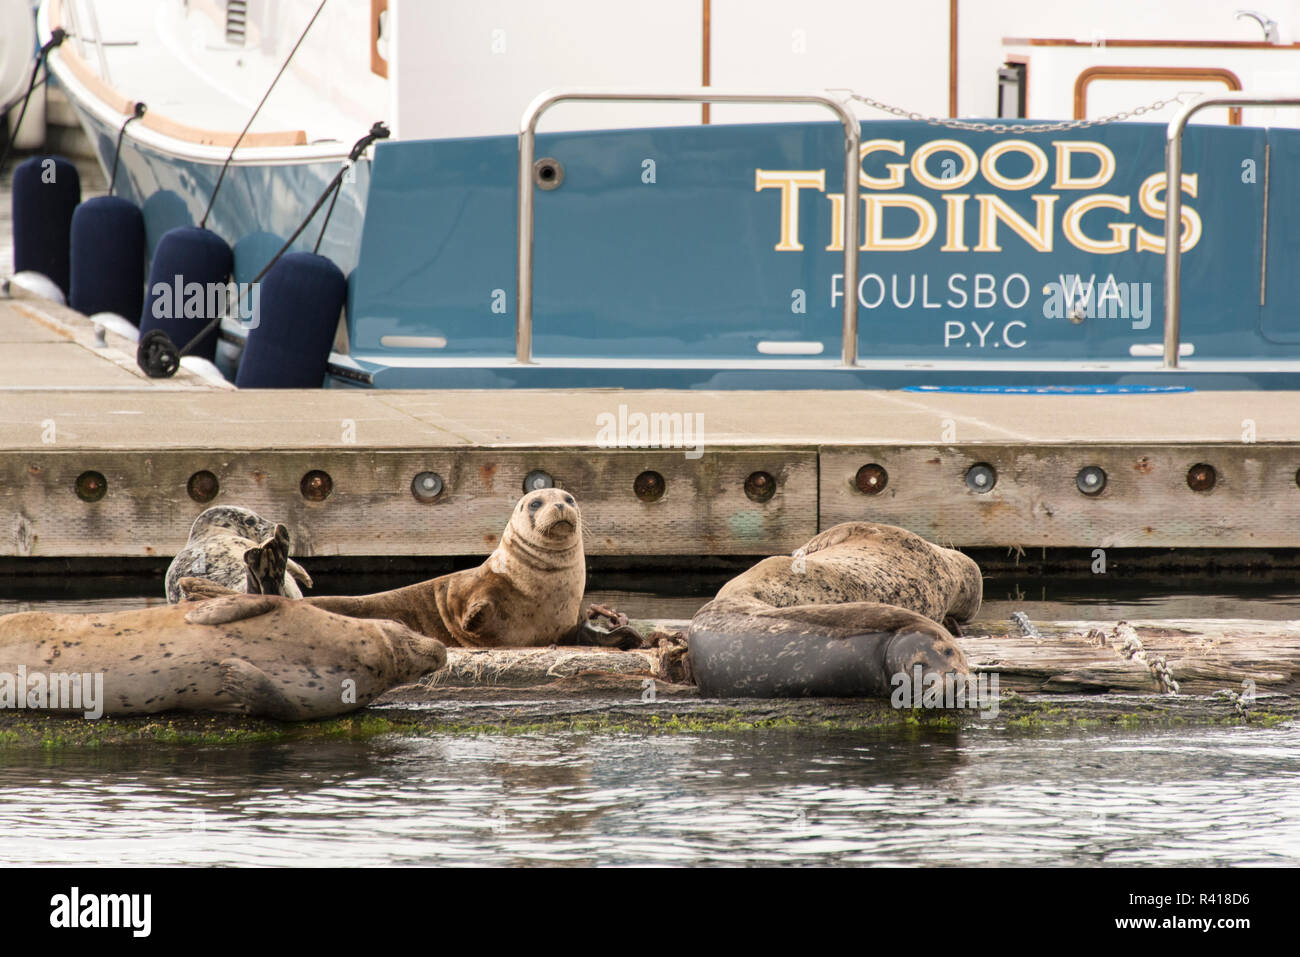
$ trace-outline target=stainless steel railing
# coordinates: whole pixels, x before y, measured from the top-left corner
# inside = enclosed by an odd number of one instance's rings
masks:
[[[1168,124],[1166,136],[1165,305],[1163,368],[1169,370],[1177,369],[1179,364],[1180,338],[1181,211],[1182,137],[1190,118],[1202,109],[1220,106],[1238,107],[1247,106],[1300,106],[1300,97],[1276,95],[1271,96],[1239,91],[1204,96],[1184,106]]]
[[[521,363],[532,363],[532,288],[533,270],[535,130],[540,117],[555,104],[566,101],[611,102],[815,104],[826,106],[840,118],[845,130],[844,176],[844,296],[842,358],[845,366],[857,364],[857,287],[860,156],[860,123],[848,106],[825,92],[783,93],[726,90],[718,88],[688,88],[669,90],[614,90],[590,88],[571,88],[546,91],[531,102],[522,116],[519,137],[517,256],[516,360]]]

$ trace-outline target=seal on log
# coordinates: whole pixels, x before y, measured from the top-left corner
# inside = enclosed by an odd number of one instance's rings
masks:
[[[312,584],[310,576],[298,563],[287,557],[288,529],[263,518],[251,510],[236,506],[222,505],[208,508],[197,517],[191,528],[187,544],[174,558],[166,574],[166,598],[173,604],[183,599],[180,583],[181,578],[206,579],[231,591],[276,594],[291,598],[303,597],[299,585],[310,588]],[[283,529],[287,574],[282,570],[277,578],[263,578],[260,588],[251,587],[246,553],[275,539],[278,529]]]
[[[966,658],[942,622],[971,620],[978,610],[982,596],[982,576],[975,562],[959,552],[937,546],[899,527],[852,521],[827,529],[790,556],[769,557],[728,583],[691,620],[688,639],[691,670],[703,694],[715,697],[889,697],[895,674],[968,674]]]
[[[28,682],[37,677],[51,690],[56,680],[102,675],[102,713],[110,715],[144,714],[171,710],[235,712],[286,720],[326,718],[358,709],[389,689],[442,668],[447,659],[444,645],[393,621],[349,619],[278,595],[234,595],[207,601],[104,614],[21,613],[0,617],[0,678],[25,674]],[[53,700],[41,706],[57,710],[81,710]]]
[[[515,505],[498,546],[482,565],[402,588],[361,596],[319,596],[304,600],[316,607],[350,617],[392,619],[450,646],[474,647],[543,646],[574,640],[579,632],[586,575],[580,511],[571,493],[551,488],[529,492]],[[199,599],[227,593],[208,582],[186,579],[178,583],[183,595]]]

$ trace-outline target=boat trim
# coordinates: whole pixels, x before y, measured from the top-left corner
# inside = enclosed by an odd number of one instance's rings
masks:
[[[789,358],[768,360],[577,357],[534,357],[530,363],[523,364],[508,356],[399,356],[364,353],[348,356],[351,361],[381,368],[406,369],[486,369],[528,366],[535,368],[568,369],[660,369],[673,370],[714,369],[722,371],[846,371],[855,372],[924,370],[939,372],[1000,372],[1071,373],[1088,372],[1133,374],[1164,372],[1161,362],[1140,359],[1023,361],[937,360],[904,358],[894,359],[875,358],[848,368],[836,359],[805,359]],[[1202,359],[1183,363],[1178,371],[1209,373],[1300,373],[1300,359]],[[331,368],[343,357],[331,355]]]
[[[1137,66],[1092,66],[1081,71],[1076,79],[1074,87],[1074,120],[1087,119],[1087,100],[1089,85],[1098,80],[1139,80],[1143,81],[1180,80],[1198,80],[1210,82],[1221,82],[1231,91],[1239,91],[1243,88],[1240,79],[1233,71],[1222,68]],[[1241,108],[1229,109],[1229,125],[1240,126],[1242,122]]]

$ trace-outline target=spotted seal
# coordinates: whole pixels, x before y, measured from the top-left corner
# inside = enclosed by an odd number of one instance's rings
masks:
[[[102,614],[21,613],[0,617],[0,675],[103,675],[103,713],[113,715],[153,713],[171,710],[235,712],[287,720],[326,718],[358,709],[391,688],[440,669],[447,659],[443,644],[393,621],[352,619],[276,595],[233,595],[208,601]]]
[[[319,596],[304,600],[319,608],[352,617],[392,619],[448,645],[468,647],[542,646],[574,641],[579,631],[586,576],[581,514],[572,494],[552,487],[527,493],[515,506],[496,549],[482,565],[405,587],[363,596]],[[178,584],[184,594],[195,599],[223,594],[225,590],[209,582],[185,580]]]
[[[278,578],[261,577],[261,588],[249,587],[249,567],[244,555],[251,549],[256,549],[274,539],[278,528],[283,528],[287,546],[287,529],[263,518],[249,509],[230,505],[209,507],[194,520],[186,546],[176,555],[168,569],[165,582],[167,600],[174,604],[182,600],[180,580],[188,577],[208,580],[234,592],[248,591],[283,595],[289,598],[302,598],[300,586],[310,588],[313,582],[307,572],[296,562],[286,556],[287,574],[281,573]]]
[[[819,534],[791,556],[769,557],[728,583],[693,617],[688,634],[690,666],[703,694],[718,697],[889,697],[893,675],[912,674],[918,665],[924,674],[968,674],[967,660],[942,622],[970,620],[978,611],[982,596],[982,576],[975,562],[959,552],[937,546],[899,527],[850,521]]]

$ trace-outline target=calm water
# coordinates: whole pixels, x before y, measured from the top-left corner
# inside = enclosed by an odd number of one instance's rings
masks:
[[[778,731],[685,735],[444,735],[431,738],[207,748],[161,746],[52,751],[0,750],[0,863],[163,865],[622,864],[1300,864],[1300,726],[1280,728],[1061,732],[1031,736],[984,727],[957,732],[821,733]],[[1300,618],[1300,602],[1295,595],[1225,595],[1054,601],[1043,595],[1005,597],[990,591],[986,617],[1024,610],[1034,618],[1199,617]],[[600,592],[590,595],[642,616],[686,617],[703,599]],[[29,602],[0,598],[0,613],[40,608],[70,611],[138,607],[161,599],[120,596]]]
[[[1182,733],[1111,733],[1029,738],[988,731],[901,739],[780,732],[667,736],[583,735],[444,737],[324,745],[194,749],[162,748],[50,753],[0,752],[0,859],[7,863],[220,864],[284,865],[841,863],[846,864],[1300,864],[1300,729],[1265,730],[1231,729]]]

